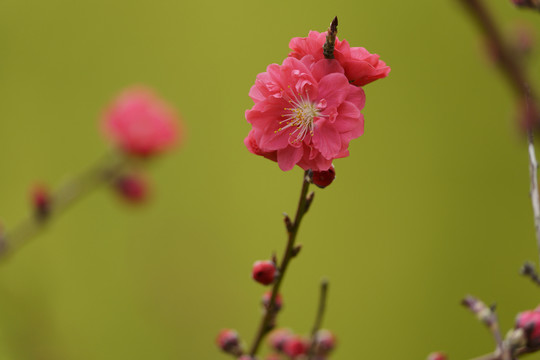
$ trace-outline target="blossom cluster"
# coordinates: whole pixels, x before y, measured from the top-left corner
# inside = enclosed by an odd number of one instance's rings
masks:
[[[365,94],[362,87],[376,80],[387,76],[391,69],[375,54],[371,54],[363,47],[351,47],[346,40],[335,39],[334,59],[326,59],[322,50],[326,40],[326,33],[311,31],[306,38],[293,38],[289,45],[291,51],[281,65],[273,64],[268,66],[266,72],[258,74],[256,80],[249,93],[255,104],[251,109],[246,111],[246,119],[253,126],[244,142],[250,152],[277,162],[281,170],[290,170],[296,165],[303,169],[318,172],[333,170],[332,163],[334,159],[346,157],[350,154],[348,149],[350,141],[362,135],[364,131],[364,118],[361,112],[365,104]]]

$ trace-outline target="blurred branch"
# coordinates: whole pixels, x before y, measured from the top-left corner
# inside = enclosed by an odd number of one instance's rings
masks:
[[[315,355],[315,351],[317,344],[317,334],[320,329],[325,310],[327,297],[328,287],[328,282],[325,278],[321,282],[320,291],[319,304],[315,321],[312,329],[311,336],[310,348],[308,354],[308,360],[312,360]]]
[[[495,355],[498,356],[497,359],[510,360],[511,358],[508,348],[504,344],[500,331],[497,317],[494,308],[486,306],[482,301],[470,295],[469,295],[462,300],[462,304],[475,314],[479,320],[486,325],[492,334],[497,346]]]
[[[463,4],[484,35],[488,43],[495,52],[496,60],[500,70],[506,78],[508,82],[520,99],[525,99],[528,97],[535,100],[537,95],[528,87],[529,81],[523,69],[520,65],[511,49],[504,41],[500,31],[492,16],[484,4],[483,0],[456,0]],[[535,116],[534,118],[535,122],[539,118]]]
[[[291,259],[298,253],[295,249],[295,240],[303,217],[306,213],[313,199],[313,194],[308,195],[309,186],[312,180],[312,170],[306,170],[303,176],[303,182],[297,209],[294,221],[292,223],[289,217],[285,214],[285,222],[288,235],[287,245],[278,269],[279,274],[272,288],[270,300],[268,307],[266,308],[255,337],[251,346],[249,353],[251,357],[255,356],[262,341],[268,332],[272,329],[275,312],[276,299],[287,269]]]
[[[512,0],[512,1],[516,6],[524,8],[528,8],[540,11],[540,0]]]
[[[52,219],[65,211],[71,206],[102,184],[113,181],[118,176],[128,163],[128,157],[121,153],[114,152],[106,155],[88,170],[68,181],[51,194],[44,194],[45,210],[37,208],[31,209],[34,211],[27,218],[12,229],[0,235],[0,260],[6,257],[25,244],[41,231]]]

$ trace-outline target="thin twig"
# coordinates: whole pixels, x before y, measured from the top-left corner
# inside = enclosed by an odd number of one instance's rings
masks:
[[[317,346],[317,334],[321,327],[322,322],[325,311],[328,289],[328,282],[325,278],[321,282],[320,291],[319,304],[314,324],[311,333],[311,341],[310,348],[308,354],[308,360],[312,360],[315,354],[315,350]]]
[[[273,286],[269,303],[262,318],[255,337],[251,346],[249,353],[251,357],[255,356],[262,341],[266,334],[271,330],[274,317],[275,317],[275,302],[288,267],[290,261],[294,256],[294,247],[297,234],[303,217],[307,211],[307,195],[312,178],[312,174],[311,170],[306,170],[303,176],[303,182],[295,218],[292,224],[285,214],[288,237],[287,245],[280,264],[278,268],[279,274]]]
[[[510,47],[505,43],[497,25],[492,16],[484,4],[483,0],[456,0],[461,2],[471,15],[484,34],[489,45],[491,45],[495,53],[496,59],[500,69],[503,74],[520,99],[524,99],[529,95],[532,99],[536,99],[536,95],[528,87],[529,82],[525,73]],[[535,120],[539,119],[535,116]]]

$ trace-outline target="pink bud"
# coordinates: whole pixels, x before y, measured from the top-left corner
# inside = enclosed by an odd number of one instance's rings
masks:
[[[434,352],[430,354],[429,354],[427,358],[427,360],[447,360],[447,355],[441,352]]]
[[[141,175],[135,174],[130,174],[121,176],[115,181],[114,185],[117,192],[122,198],[132,203],[141,203],[148,199],[148,182]]]
[[[50,214],[51,200],[50,193],[46,187],[42,185],[38,185],[33,188],[32,193],[32,202],[35,214],[38,219],[44,219]]]
[[[515,327],[516,329],[521,328],[525,330],[528,345],[533,346],[540,345],[540,312],[535,310],[533,311],[526,311],[521,313],[517,315]]]
[[[267,291],[269,292],[264,293],[262,299],[262,303],[264,308],[268,309],[271,297],[272,291]],[[278,311],[281,309],[283,304],[282,300],[282,296],[279,294],[277,294],[275,299],[274,310],[274,311]]]
[[[320,188],[324,188],[331,184],[334,181],[335,177],[335,169],[333,165],[327,170],[325,171],[314,171],[313,174],[312,180],[313,184],[314,184]]]
[[[219,348],[225,352],[234,354],[238,352],[239,346],[239,338],[238,334],[235,330],[229,329],[222,329],[216,338],[216,342]]]
[[[254,280],[264,285],[270,285],[274,280],[275,276],[276,268],[274,263],[270,261],[265,260],[263,261],[256,261],[253,266],[252,272],[252,276]]]
[[[289,338],[293,336],[292,330],[281,328],[273,331],[269,334],[268,341],[269,345],[275,350],[279,352],[283,352],[285,343]]]
[[[266,356],[265,360],[282,360],[281,356],[280,355],[275,353],[271,353]]]
[[[126,153],[136,156],[150,156],[161,152],[169,148],[176,142],[178,137],[178,119],[171,107],[148,89],[140,88],[133,88],[125,91],[109,106],[103,117],[103,130],[106,136],[117,146]]]
[[[309,345],[308,341],[304,338],[298,335],[293,335],[286,340],[283,346],[283,352],[290,357],[295,358],[307,354],[308,348],[309,350]]]
[[[328,330],[322,329],[317,332],[315,339],[316,343],[316,351],[318,355],[326,355],[330,353],[334,349],[336,345],[336,338],[333,333]]]

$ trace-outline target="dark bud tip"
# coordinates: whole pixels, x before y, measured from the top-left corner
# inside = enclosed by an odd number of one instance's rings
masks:
[[[296,245],[291,251],[291,255],[292,257],[296,257],[300,252],[302,248],[302,245],[300,244]]]
[[[330,27],[330,31],[333,32],[337,32],[338,20],[337,16],[335,16],[331,23]]]

